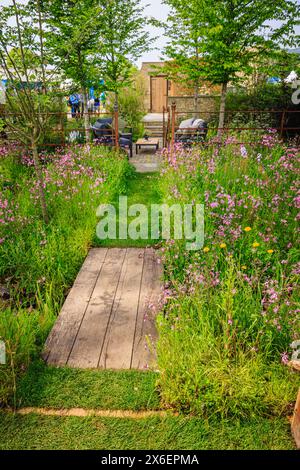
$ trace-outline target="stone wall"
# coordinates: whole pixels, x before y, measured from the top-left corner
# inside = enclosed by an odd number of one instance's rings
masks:
[[[218,104],[220,97],[216,95],[212,96],[205,95],[201,95],[199,98],[199,111],[200,117],[204,119],[209,121],[217,115],[218,111]],[[193,112],[195,105],[194,101],[194,97],[190,96],[168,96],[168,106],[171,106],[174,101],[176,105],[176,111],[184,113]]]
[[[168,85],[169,94],[168,99],[168,105],[171,105],[173,101],[175,101],[179,112],[186,112],[194,110],[193,90],[182,84],[169,80]],[[220,89],[220,85],[204,84],[200,89],[200,96],[199,100],[200,104],[200,110],[206,110],[207,114],[203,117],[208,120],[209,111],[214,112],[217,108],[216,102],[219,97]],[[164,66],[164,62],[142,62],[141,73],[145,80],[146,86],[145,103],[145,107],[149,112],[151,108],[151,75],[159,74],[160,68]],[[161,92],[165,94],[164,87]]]

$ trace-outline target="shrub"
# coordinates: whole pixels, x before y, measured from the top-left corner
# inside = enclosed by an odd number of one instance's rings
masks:
[[[227,123],[232,127],[239,127],[262,128],[266,129],[273,128],[280,130],[282,122],[283,111],[288,110],[292,112],[287,113],[284,123],[284,128],[288,128],[283,135],[287,138],[293,138],[299,134],[299,131],[292,129],[300,128],[300,121],[299,114],[291,111],[298,111],[298,106],[292,103],[292,96],[293,90],[290,86],[275,85],[264,83],[251,89],[241,89],[228,93],[226,101],[227,117]],[[252,114],[244,111],[253,110]],[[272,110],[273,112],[269,113],[265,110]]]
[[[144,131],[144,127],[141,119],[145,116],[146,112],[144,98],[145,100],[146,89],[144,79],[139,73],[136,73],[130,86],[120,90],[119,97],[118,96],[119,104],[119,111],[121,118],[123,118],[129,128],[131,128],[133,132],[133,140],[136,140],[143,135]],[[111,112],[113,112],[113,107],[111,107]],[[114,101],[112,98],[111,100],[112,104]]]

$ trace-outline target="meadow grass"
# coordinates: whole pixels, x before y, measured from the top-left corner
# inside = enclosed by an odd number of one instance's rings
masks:
[[[15,384],[18,374],[27,367],[32,357],[38,354],[73,282],[92,244],[97,224],[96,210],[99,205],[108,202],[126,191],[127,178],[132,172],[127,157],[101,147],[86,147],[74,146],[50,155],[42,155],[42,165],[46,199],[50,222],[47,226],[42,220],[37,181],[29,154],[15,152],[4,154],[1,163],[2,171],[0,181],[0,248],[1,252],[0,271],[0,282],[10,291],[10,298],[1,304],[0,337],[6,342],[7,366],[0,366],[0,402],[5,403],[11,394],[15,394]]]
[[[160,181],[163,201],[169,204],[202,203],[205,208],[205,241],[202,249],[194,252],[185,250],[185,240],[168,240],[161,250],[165,271],[166,286],[163,312],[157,322],[160,335],[158,345],[159,384],[163,403],[175,409],[207,417],[213,415],[243,417],[282,415],[291,413],[299,385],[299,376],[288,369],[287,364],[291,356],[290,342],[299,338],[300,325],[299,304],[299,197],[298,192],[299,150],[284,145],[273,130],[266,135],[257,136],[257,146],[238,145],[238,141],[247,141],[247,135],[228,138],[222,146],[197,147],[188,150],[178,146],[173,153],[165,151],[165,163]]]

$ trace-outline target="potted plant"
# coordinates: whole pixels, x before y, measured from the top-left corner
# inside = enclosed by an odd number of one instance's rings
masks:
[[[143,136],[146,141],[148,141],[151,136],[151,132],[150,131],[146,131],[144,134],[144,136]]]

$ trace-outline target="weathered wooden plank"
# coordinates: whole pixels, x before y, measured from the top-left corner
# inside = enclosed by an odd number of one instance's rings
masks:
[[[108,249],[106,248],[92,248],[89,252],[76,278],[74,282],[73,287],[85,285],[90,285],[98,275],[102,265],[105,259]]]
[[[72,367],[87,368],[97,368],[105,336],[114,301],[126,250],[118,248],[114,249],[109,249],[96,284],[77,336],[67,364]]]
[[[60,314],[46,342],[43,355],[49,364],[56,365],[65,365],[67,361],[83,317],[87,307],[95,285],[98,276],[107,253],[107,249],[92,249],[89,253],[64,304]]]
[[[131,248],[126,251],[125,259],[123,265],[111,316],[99,362],[99,366],[108,369],[129,369],[131,364],[131,360],[136,320],[138,307],[145,250]]]
[[[155,360],[155,350],[154,343],[157,338],[157,332],[155,324],[155,319],[158,308],[163,286],[162,281],[162,267],[154,249],[148,248],[145,253],[144,266],[141,287],[134,341],[131,368],[138,369],[143,369],[148,366],[154,366]]]

